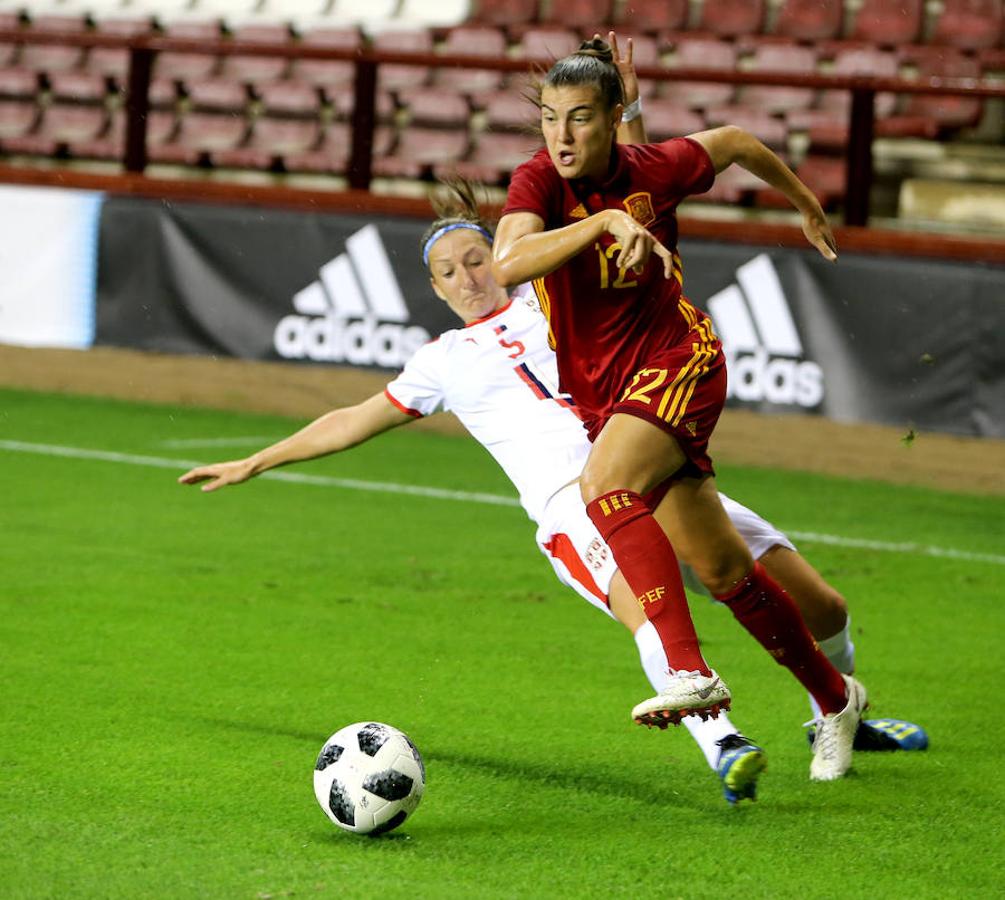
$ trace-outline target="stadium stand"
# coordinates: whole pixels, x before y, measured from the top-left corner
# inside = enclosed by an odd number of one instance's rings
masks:
[[[859,41],[881,47],[896,47],[916,42],[921,34],[924,9],[924,0],[898,0],[894,2],[887,0],[864,0],[854,18],[854,24],[850,36],[851,40]]]
[[[688,0],[629,0],[624,3],[616,6],[613,22],[619,29],[629,25],[629,30],[651,34],[666,41],[669,35],[685,29],[688,21],[689,9]]]
[[[670,67],[715,69],[730,71],[737,66],[737,50],[733,43],[715,38],[681,36],[675,46],[675,53],[669,63]],[[732,100],[735,92],[733,85],[723,83],[662,81],[658,85],[656,93],[661,98],[689,108],[698,109],[729,104]]]
[[[497,28],[480,25],[465,25],[450,30],[440,48],[443,55],[464,55],[500,58],[506,56],[507,46],[505,34]],[[468,96],[477,106],[484,106],[484,98],[502,89],[506,79],[503,73],[497,70],[458,68],[451,67],[434,69],[433,80],[435,84],[449,87]]]
[[[511,169],[541,144],[528,127],[525,73],[437,64],[435,58],[459,55],[547,64],[596,31],[617,27],[622,40],[632,36],[637,66],[790,76],[790,83],[763,85],[644,78],[641,85],[650,136],[660,139],[728,122],[743,125],[785,156],[832,207],[844,189],[844,155],[849,144],[850,92],[802,84],[805,77],[820,74],[911,79],[1005,77],[1002,0],[690,0],[326,0],[47,0],[21,3],[0,1],[0,28],[52,35],[52,43],[0,41],[0,155],[116,161],[122,152],[129,50],[113,47],[84,47],[58,42],[65,35],[158,36],[200,41],[226,40],[345,51],[414,52],[428,55],[422,64],[385,63],[378,67],[374,173],[382,179],[382,190],[409,189],[408,181],[429,179],[453,166],[502,187]],[[153,163],[283,172],[345,173],[350,151],[356,72],[354,61],[240,53],[189,52],[156,53],[149,98],[148,151]],[[880,92],[874,100],[882,177],[912,181],[914,196],[920,191],[917,160],[935,158],[917,144],[932,141],[950,155],[957,146],[1001,160],[1003,102],[978,97]],[[729,174],[707,200],[772,208],[779,202],[768,188]]]
[[[842,31],[845,15],[843,0],[785,0],[780,9],[775,24],[774,33],[775,37],[797,41],[819,41],[836,39]]]

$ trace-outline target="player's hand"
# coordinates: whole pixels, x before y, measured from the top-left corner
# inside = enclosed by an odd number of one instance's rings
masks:
[[[613,61],[621,76],[625,91],[624,101],[626,105],[632,103],[638,99],[640,91],[638,79],[633,64],[633,43],[631,38],[627,39],[624,55],[620,52],[615,31],[610,31],[608,35],[608,42],[611,47],[613,55]],[[594,37],[599,38],[601,34],[597,33]]]
[[[651,255],[656,254],[663,262],[665,278],[672,277],[672,254],[655,236],[626,213],[611,210],[606,229],[620,244],[621,248],[615,261],[620,270],[629,269],[640,275]]]
[[[239,484],[249,479],[253,475],[252,464],[247,460],[232,461],[196,467],[178,478],[178,483],[193,485],[205,482],[200,489],[204,492],[211,492],[228,485]]]
[[[815,247],[825,259],[832,262],[837,260],[837,248],[835,239],[829,224],[823,211],[819,209],[803,214],[802,227],[803,232],[809,242]]]

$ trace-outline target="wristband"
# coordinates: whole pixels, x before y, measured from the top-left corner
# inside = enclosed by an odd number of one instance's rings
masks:
[[[622,116],[622,123],[628,123],[638,118],[642,115],[641,95],[636,100],[624,106]]]

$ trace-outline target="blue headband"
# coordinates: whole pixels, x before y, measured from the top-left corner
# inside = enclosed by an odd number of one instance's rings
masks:
[[[469,222],[460,222],[446,225],[438,229],[429,237],[424,246],[422,256],[424,265],[428,266],[428,259],[430,250],[433,244],[448,232],[459,229],[469,229],[477,231],[485,237],[487,241],[491,244],[493,240],[492,234],[485,228],[475,223]]]

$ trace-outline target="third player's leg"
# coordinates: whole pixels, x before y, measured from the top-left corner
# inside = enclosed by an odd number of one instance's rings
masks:
[[[823,579],[819,572],[808,563],[799,553],[782,546],[775,546],[760,557],[760,562],[768,572],[793,598],[814,637],[819,641],[829,638],[844,629],[848,617],[847,604],[843,596]]]

